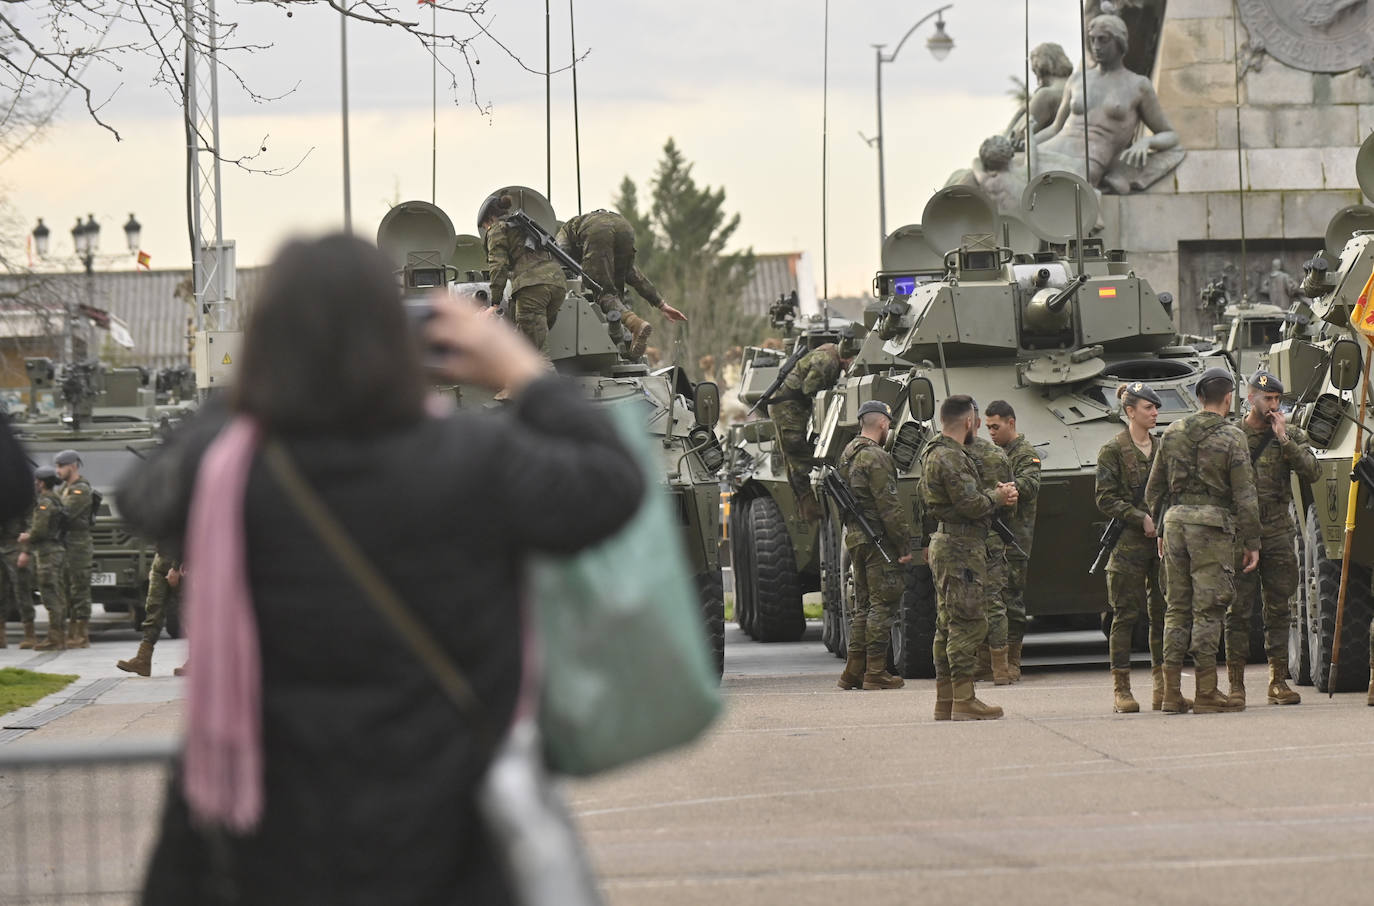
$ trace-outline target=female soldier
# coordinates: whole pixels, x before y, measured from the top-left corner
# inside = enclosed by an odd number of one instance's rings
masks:
[[[493,304],[499,303],[509,280],[511,304],[508,308],[517,328],[542,352],[550,329],[555,322],[566,293],[566,283],[562,269],[549,252],[526,241],[525,231],[519,226],[505,219],[514,204],[510,195],[489,198],[479,217],[479,227],[484,237],[490,275],[490,291]]]
[[[1153,683],[1152,710],[1161,709],[1163,693],[1163,623],[1165,604],[1160,577],[1155,525],[1152,516],[1141,507],[1156,443],[1150,432],[1156,423],[1160,399],[1148,384],[1138,381],[1120,384],[1117,391],[1127,428],[1100,449],[1097,460],[1096,504],[1106,517],[1123,520],[1126,525],[1107,563],[1108,595],[1112,613],[1109,648],[1114,685],[1114,710],[1119,713],[1134,713],[1140,710],[1130,691],[1130,659],[1133,631],[1139,614],[1148,607],[1149,635]]]

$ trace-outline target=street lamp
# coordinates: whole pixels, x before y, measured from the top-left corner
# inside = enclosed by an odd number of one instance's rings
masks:
[[[872,142],[877,147],[879,179],[880,242],[886,238],[884,143],[882,105],[882,64],[895,61],[902,48],[917,28],[933,17],[937,17],[935,33],[927,41],[927,47],[937,62],[945,59],[953,48],[955,42],[945,31],[942,13],[952,7],[952,3],[940,7],[918,20],[900,40],[891,54],[884,54],[883,49],[886,45],[875,43],[876,70],[877,134]]]
[[[87,277],[86,286],[87,306],[94,308],[94,264],[99,248],[100,226],[91,213],[83,224],[79,215],[70,231],[76,256],[83,266]],[[68,365],[74,361],[72,331],[78,317],[75,305],[69,298],[66,303],[67,328],[63,337],[63,362]],[[40,218],[31,233],[35,250],[39,258],[46,258],[49,252],[51,231]],[[130,253],[137,253],[140,244],[141,226],[131,212],[123,228]]]
[[[39,258],[45,258],[48,252],[49,246],[50,229],[46,226],[40,217],[37,224],[31,234],[33,238],[35,251]]]
[[[140,248],[141,229],[141,225],[135,218],[134,214],[130,212],[129,219],[124,225],[123,229],[126,236],[128,249],[130,253],[137,254]]]

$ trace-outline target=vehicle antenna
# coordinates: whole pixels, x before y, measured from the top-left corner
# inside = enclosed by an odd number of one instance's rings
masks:
[[[1239,214],[1239,222],[1241,242],[1241,302],[1245,301],[1248,295],[1247,276],[1248,271],[1247,258],[1247,247],[1245,220],[1245,201],[1246,191],[1243,168],[1243,158],[1241,126],[1241,106],[1239,90],[1243,74],[1240,67],[1240,45],[1234,43],[1235,85],[1236,156],[1238,184]],[[1238,40],[1238,31],[1237,16],[1233,14],[1233,41]]]

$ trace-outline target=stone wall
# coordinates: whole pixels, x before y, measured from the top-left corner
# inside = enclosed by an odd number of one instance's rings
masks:
[[[1241,185],[1245,186],[1244,221],[1247,240],[1279,240],[1287,254],[1276,254],[1274,241],[1236,265],[1250,272],[1274,257],[1309,256],[1319,248],[1328,220],[1340,207],[1361,202],[1353,164],[1362,138],[1374,130],[1374,81],[1356,71],[1333,75],[1300,71],[1265,55],[1259,70],[1248,71],[1236,88],[1236,35],[1244,58],[1248,37],[1244,24],[1233,22],[1233,0],[1168,0],[1155,82],[1163,108],[1189,154],[1175,172],[1141,195],[1104,197],[1103,216],[1108,243],[1127,249],[1136,268],[1156,290],[1178,291],[1206,282],[1207,276],[1181,273],[1180,244],[1214,239],[1217,243],[1241,239]],[[1179,297],[1175,308],[1185,333],[1205,332],[1195,309],[1196,299]],[[1240,103],[1240,149],[1237,153],[1237,96]]]

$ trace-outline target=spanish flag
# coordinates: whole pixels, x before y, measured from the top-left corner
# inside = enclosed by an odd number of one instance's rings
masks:
[[[146,269],[150,269],[151,256],[147,253],[141,250],[137,254],[137,266]]]
[[[1350,318],[1350,324],[1352,328],[1368,336],[1374,336],[1374,302],[1370,301],[1374,294],[1374,269],[1359,296]]]

